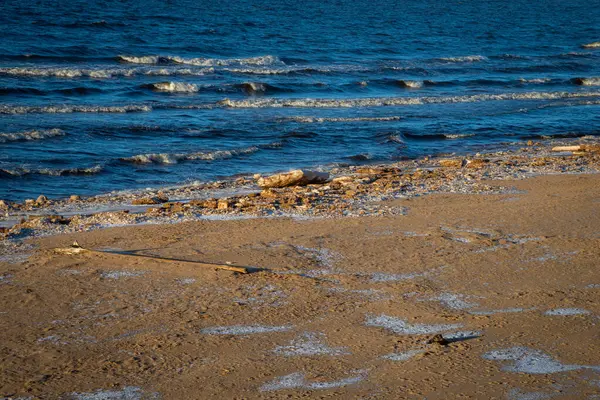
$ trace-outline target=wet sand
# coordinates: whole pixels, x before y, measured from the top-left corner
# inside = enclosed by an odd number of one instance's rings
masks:
[[[21,263],[0,263],[0,292],[1,348],[0,397],[105,399],[304,398],[440,399],[457,398],[494,399],[567,399],[600,397],[600,342],[597,337],[600,312],[600,174],[564,174],[513,181],[486,181],[490,194],[439,194],[371,202],[379,207],[404,210],[395,214],[346,218],[265,218],[184,222],[179,224],[130,226],[28,239],[37,251]],[[107,254],[57,255],[50,249],[67,246],[76,240],[87,249],[137,250],[147,255],[262,267],[265,271],[249,274],[238,274],[209,268]],[[494,192],[494,187],[515,189]]]

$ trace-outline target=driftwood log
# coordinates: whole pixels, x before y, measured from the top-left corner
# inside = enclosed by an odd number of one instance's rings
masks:
[[[185,264],[196,267],[200,267],[213,268],[221,270],[225,270],[245,274],[265,270],[257,267],[245,266],[237,266],[228,264],[210,263],[162,257],[138,254],[137,253],[124,251],[123,252],[115,251],[104,251],[89,249],[82,247],[75,241],[71,246],[63,248],[55,248],[53,252],[60,254],[72,255],[85,253],[88,254],[108,254],[126,257],[133,257],[158,261],[169,263]]]

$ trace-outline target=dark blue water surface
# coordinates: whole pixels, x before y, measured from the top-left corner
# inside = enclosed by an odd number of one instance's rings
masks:
[[[328,0],[222,1],[210,0],[62,1],[2,0],[0,10],[0,198],[15,200],[42,194],[55,197],[210,180],[237,174],[337,163],[383,162],[434,153],[475,150],[530,138],[595,135],[600,132],[600,45],[583,46],[600,41],[600,0],[487,0],[332,1]]]

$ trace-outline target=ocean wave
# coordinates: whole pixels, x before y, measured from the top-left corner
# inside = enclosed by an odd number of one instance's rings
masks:
[[[156,55],[144,56],[134,56],[120,55],[116,58],[122,62],[141,64],[166,64],[170,63],[209,67],[213,67],[237,65],[249,65],[262,66],[278,64],[283,65],[283,62],[277,57],[270,55],[254,57],[244,58],[218,59],[212,58],[186,58],[178,56],[160,56]]]
[[[573,82],[578,85],[589,86],[600,86],[600,77],[590,77],[588,78],[575,78],[574,77]]]
[[[76,78],[106,79],[118,77],[151,76],[199,76],[214,73],[214,68],[209,68],[195,69],[189,68],[103,68],[99,69],[89,68],[79,68],[65,67],[67,68],[51,67],[38,68],[32,67],[2,67],[0,70],[0,75],[17,76],[42,77],[69,78],[69,79]]]
[[[596,41],[598,42],[587,43],[589,44],[583,44],[582,47],[585,48],[600,48],[600,41]]]
[[[152,107],[145,105],[106,106],[63,105],[47,106],[27,106],[5,105],[0,105],[0,114],[19,114],[42,113],[118,113],[141,112],[148,112],[152,110]]]
[[[592,97],[600,96],[600,92],[528,92],[524,93],[485,94],[452,96],[424,97],[392,97],[370,98],[346,99],[256,99],[237,100],[225,99],[219,102],[218,105],[231,108],[284,108],[288,107],[299,108],[345,108],[413,105],[459,103],[471,103],[489,101],[514,100],[547,100]]]
[[[419,134],[413,133],[405,132],[401,135],[408,139],[428,141],[433,140],[451,140],[458,139],[475,136],[475,133],[457,134],[445,134],[441,133],[423,134]]]
[[[289,121],[303,123],[313,123],[336,122],[376,122],[393,121],[397,121],[403,118],[399,116],[377,117],[344,117],[334,118],[320,117],[300,116],[296,116],[292,117],[281,118],[280,121]]]
[[[36,175],[59,176],[84,175],[92,175],[100,173],[104,168],[100,165],[96,165],[98,166],[83,168],[52,169],[51,168],[31,169],[21,167],[13,169],[0,169],[0,176],[11,177],[20,177],[28,175]]]
[[[159,82],[152,84],[148,85],[152,90],[164,92],[183,93],[193,93],[199,91],[198,85],[194,84],[187,83],[181,82]]]
[[[250,94],[265,93],[268,89],[268,85],[262,83],[252,82],[246,82],[241,84],[237,87],[240,87],[245,93]]]
[[[33,88],[23,87],[4,87],[0,89],[0,95],[12,95],[16,94],[23,95],[29,95],[42,96],[47,95],[52,93],[56,93],[68,95],[84,95],[101,93],[103,91],[101,89],[85,87],[75,87],[69,88],[48,90],[46,91]]]
[[[208,161],[232,158],[236,156],[253,154],[261,149],[257,146],[252,146],[247,148],[227,150],[218,150],[206,152],[182,153],[153,153],[141,154],[119,159],[124,162],[138,164],[174,164],[183,161],[205,160]]]
[[[467,56],[453,57],[449,57],[439,58],[439,60],[446,62],[460,63],[469,62],[479,62],[488,60],[488,58],[484,56],[480,55],[469,55]]]
[[[551,78],[520,78],[519,81],[523,83],[527,83],[540,84],[547,83],[551,82]]]
[[[65,132],[59,129],[51,129],[49,130],[33,130],[20,132],[8,133],[0,133],[0,143],[3,143],[15,141],[31,141],[60,136],[64,136]]]
[[[424,82],[423,81],[405,80],[400,80],[396,82],[401,86],[408,88],[422,88],[424,84]]]

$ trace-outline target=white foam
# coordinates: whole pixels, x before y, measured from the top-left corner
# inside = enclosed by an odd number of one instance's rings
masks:
[[[594,42],[582,45],[583,48],[600,48],[600,41],[596,42]]]
[[[283,332],[291,330],[292,326],[288,325],[280,326],[252,325],[235,325],[231,326],[223,326],[204,328],[199,331],[204,334],[217,335],[244,335],[257,334],[277,332]]]
[[[155,64],[159,62],[159,56],[129,56],[121,55],[117,57],[119,58],[118,59],[124,62],[134,63],[141,64]]]
[[[385,359],[393,361],[406,361],[415,356],[419,354],[421,354],[425,352],[424,350],[415,349],[413,350],[409,350],[404,352],[396,353],[392,353],[382,356],[383,359]]]
[[[47,106],[22,106],[0,105],[0,114],[17,114],[40,113],[117,113],[140,112],[148,112],[152,110],[151,106],[143,105],[106,106],[61,105]]]
[[[101,172],[104,168],[100,165],[98,165],[93,167],[57,169],[44,168],[40,169],[32,169],[21,167],[13,169],[0,169],[1,172],[15,176],[23,176],[31,174],[47,175],[52,176],[77,175],[90,175],[95,174]]]
[[[545,315],[552,316],[566,316],[583,315],[590,314],[590,311],[584,309],[576,308],[556,308],[558,309],[549,310],[544,313]]]
[[[123,158],[120,160],[127,162],[143,164],[155,163],[158,164],[173,164],[180,161],[203,160],[212,161],[210,160],[226,159],[241,155],[247,155],[259,151],[259,148],[255,146],[241,149],[223,150],[219,150],[207,152],[183,153],[176,154],[164,153],[157,153],[141,154],[129,157]]]
[[[421,97],[388,97],[372,98],[338,99],[309,98],[301,99],[280,99],[270,98],[237,100],[225,99],[219,102],[221,106],[233,108],[284,108],[288,107],[303,108],[344,108],[398,106],[458,103],[472,103],[490,101],[523,100],[549,100],[594,97],[600,96],[600,92],[596,91],[582,92],[539,92],[528,92],[493,94],[484,94],[453,96]]]
[[[580,78],[578,79],[578,83],[585,86],[600,86],[600,77],[590,77],[588,78]]]
[[[408,88],[412,88],[414,89],[418,88],[422,88],[424,83],[422,81],[406,80],[402,80],[398,82],[399,84]]]
[[[547,83],[551,81],[551,79],[549,78],[528,78],[530,79],[525,78],[521,78],[520,81],[524,83],[528,83],[539,84]]]
[[[440,58],[440,60],[447,62],[454,62],[458,63],[469,62],[475,62],[486,61],[487,57],[480,55],[467,55],[469,56],[452,57]]]
[[[324,343],[323,342],[325,335],[321,333],[306,332],[299,337],[291,341],[290,345],[276,347],[273,352],[287,356],[316,356],[320,355],[335,356],[351,354],[345,347],[331,347]]]
[[[407,335],[418,335],[433,334],[442,332],[461,328],[464,324],[410,324],[406,321],[402,319],[389,316],[383,314],[378,316],[368,316],[365,325],[369,326],[380,327],[390,330],[396,334]]]
[[[8,133],[0,133],[0,143],[15,141],[26,141],[39,140],[59,136],[64,136],[65,132],[59,129],[51,129],[49,130],[33,130],[20,132]]]
[[[183,64],[207,67],[239,65],[247,65],[262,66],[278,64],[284,65],[277,57],[270,55],[254,57],[244,58],[218,59],[212,58],[186,58],[178,56],[159,56],[155,55],[137,56],[131,56],[121,55],[117,57],[124,62],[139,64],[157,64],[161,62],[170,62],[179,64]]]
[[[282,120],[297,122],[302,123],[313,123],[336,122],[376,122],[397,121],[403,118],[399,116],[379,117],[345,117],[335,118],[319,117],[299,116],[295,116],[297,117],[282,118]]]
[[[151,85],[155,91],[160,91],[178,93],[191,93],[198,92],[199,89],[197,85],[188,83],[180,82],[159,82]]]
[[[532,374],[548,374],[575,370],[588,367],[577,365],[566,365],[554,359],[549,355],[541,351],[524,347],[514,347],[504,349],[491,351],[484,354],[483,358],[490,360],[503,361],[511,361],[513,362],[504,366],[503,370],[511,372],[516,372]]]
[[[262,391],[272,391],[290,389],[324,390],[342,387],[359,383],[364,379],[365,371],[359,371],[357,375],[352,376],[339,380],[326,382],[322,381],[312,382],[307,381],[304,373],[299,372],[276,378],[271,382],[265,384],[259,389]]]
[[[214,73],[214,68],[183,68],[179,67],[159,68],[154,67],[114,68],[75,68],[71,67],[64,68],[50,67],[46,68],[26,67],[5,67],[0,69],[0,75],[42,77],[69,78],[67,79],[82,78],[105,79],[120,77],[131,77],[140,75],[144,76],[175,76],[179,75],[186,76],[199,76]]]

